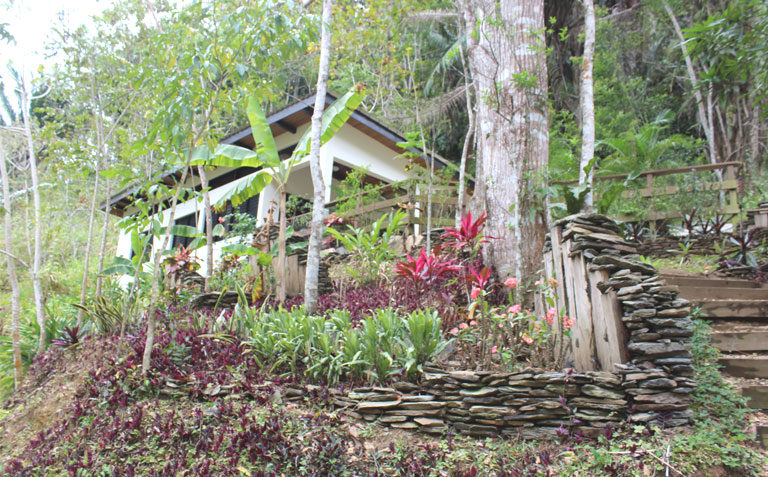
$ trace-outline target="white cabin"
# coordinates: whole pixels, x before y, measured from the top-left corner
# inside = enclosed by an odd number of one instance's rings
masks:
[[[383,125],[366,113],[359,110],[354,112],[346,124],[320,150],[320,162],[326,188],[325,195],[326,203],[338,199],[332,187],[345,178],[347,172],[355,168],[367,168],[367,180],[385,185],[408,179],[407,166],[409,162],[402,154],[406,151],[396,144],[405,140],[403,135]],[[304,132],[311,127],[311,117],[316,96],[312,95],[267,116],[281,158],[287,159]],[[237,184],[238,180],[255,173],[256,169],[218,167],[206,172],[209,183],[211,203],[215,203]],[[259,194],[237,208],[242,212],[247,212],[257,218],[257,225],[263,224],[272,208],[273,220],[278,221],[278,203],[277,184],[273,181]],[[293,167],[287,187],[287,193],[312,201],[313,188],[308,157]],[[205,230],[205,214],[202,200],[192,199],[177,205],[174,224],[195,226],[201,231]],[[108,204],[111,213],[121,217],[137,212],[131,205],[132,195],[136,193],[135,189],[112,196]],[[252,149],[255,145],[250,126],[221,141],[227,144],[233,144]],[[130,258],[132,251],[130,236],[124,232],[120,233],[117,249],[117,256]],[[214,260],[220,259],[222,247],[230,243],[230,239],[214,240]],[[188,187],[199,187],[200,183],[195,167],[187,178]],[[181,244],[187,245],[192,240],[185,237],[174,237],[168,242],[174,248]],[[195,251],[201,263],[201,273],[207,269],[205,248]],[[441,168],[448,164],[446,160],[430,153],[436,168]],[[165,175],[164,180],[169,184],[182,175],[180,170]],[[168,225],[170,209],[161,211],[163,225]],[[214,226],[219,216],[230,214],[233,210],[229,205],[226,211],[220,214],[214,213]],[[330,94],[326,95],[326,105],[331,104],[337,98]],[[154,246],[161,246],[161,241],[157,239]]]

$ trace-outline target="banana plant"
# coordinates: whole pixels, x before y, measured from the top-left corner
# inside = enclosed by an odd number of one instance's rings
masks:
[[[231,167],[262,167],[259,171],[238,181],[234,187],[217,202],[215,208],[224,208],[229,201],[234,208],[262,191],[271,182],[276,180],[280,197],[278,261],[274,269],[278,275],[277,299],[282,303],[285,298],[285,281],[283,277],[286,266],[286,216],[287,186],[293,167],[310,153],[310,128],[306,131],[297,144],[290,158],[282,161],[267,119],[257,97],[253,96],[247,100],[246,111],[256,146],[253,150],[230,144],[222,144],[212,148],[206,145],[199,146],[192,153],[191,165]],[[362,101],[362,97],[356,90],[352,89],[325,110],[322,120],[321,145],[327,143],[349,119]]]

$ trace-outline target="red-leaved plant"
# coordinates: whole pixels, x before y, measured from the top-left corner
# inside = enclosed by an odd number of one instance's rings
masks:
[[[484,211],[474,222],[470,211],[462,218],[460,227],[456,228],[447,228],[445,232],[441,235],[441,239],[449,239],[443,247],[461,251],[469,249],[474,255],[478,250],[479,245],[487,242],[488,237],[483,234],[483,230],[487,217]]]
[[[428,285],[452,272],[461,272],[463,268],[460,264],[455,264],[456,259],[446,259],[432,252],[428,256],[423,248],[417,259],[412,258],[408,253],[406,256],[407,260],[396,264],[397,274],[397,278],[407,280],[413,283],[418,288]]]

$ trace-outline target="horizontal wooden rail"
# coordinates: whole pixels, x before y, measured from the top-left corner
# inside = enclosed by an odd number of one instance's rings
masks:
[[[726,169],[730,167],[737,168],[744,167],[742,162],[733,161],[714,164],[710,164],[676,168],[652,170],[640,173],[637,178],[649,176],[658,177],[668,175],[681,174],[691,172],[700,172]],[[615,175],[595,175],[595,181],[608,181],[625,179],[629,177],[629,174],[613,174]],[[550,184],[557,185],[571,185],[578,184],[578,179],[566,181],[554,181]]]

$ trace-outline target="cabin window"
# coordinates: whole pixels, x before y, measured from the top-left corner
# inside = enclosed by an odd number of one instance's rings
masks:
[[[174,225],[181,225],[190,226],[196,228],[197,225],[196,220],[196,214],[193,213],[175,220]],[[193,237],[173,236],[173,249],[177,249],[181,245],[188,247],[194,239]]]
[[[233,213],[235,209],[232,207],[231,203],[228,203],[225,209],[220,212],[213,210],[212,213],[212,220],[214,225],[221,223],[219,218],[226,219],[223,223],[224,228],[228,233],[231,229],[232,217],[230,217]],[[259,196],[255,195],[242,203],[236,208],[238,212],[251,215],[253,217],[258,218],[258,208]],[[217,236],[214,237],[214,243],[221,240],[225,237]]]

